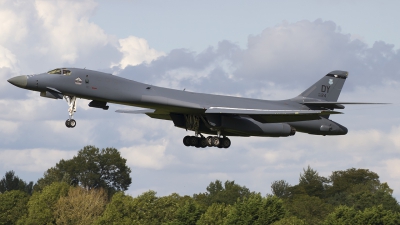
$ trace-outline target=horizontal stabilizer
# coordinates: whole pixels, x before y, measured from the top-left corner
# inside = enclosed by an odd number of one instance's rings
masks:
[[[340,112],[328,110],[277,110],[255,109],[235,108],[215,107],[211,107],[204,113],[209,114],[216,113],[227,114],[242,115],[246,115],[260,122],[265,123],[290,122],[298,121],[315,120],[320,119],[320,116],[334,114],[343,114]]]
[[[155,110],[151,109],[144,109],[140,110],[116,110],[115,112],[119,113],[123,113],[138,114],[150,114],[155,112]]]

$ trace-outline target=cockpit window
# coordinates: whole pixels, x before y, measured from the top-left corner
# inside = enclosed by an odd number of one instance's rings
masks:
[[[60,74],[67,75],[71,75],[71,71],[66,69],[56,69],[52,70],[46,73],[51,74]]]
[[[47,72],[49,74],[61,74],[61,69],[56,69],[52,70]]]
[[[63,75],[70,75],[71,73],[71,71],[69,70],[63,69],[62,72]]]

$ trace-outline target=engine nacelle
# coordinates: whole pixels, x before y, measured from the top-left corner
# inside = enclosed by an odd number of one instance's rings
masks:
[[[262,123],[264,124],[259,124],[259,125],[263,131],[263,136],[282,137],[292,136],[295,135],[296,131],[296,129],[285,123]]]
[[[251,118],[246,117],[234,116],[228,116],[222,115],[215,114],[211,115],[207,115],[207,117],[209,124],[218,129],[224,130],[241,135],[246,136],[258,136],[281,137],[285,137],[294,135],[296,133],[296,129],[285,123],[262,123],[255,120]]]

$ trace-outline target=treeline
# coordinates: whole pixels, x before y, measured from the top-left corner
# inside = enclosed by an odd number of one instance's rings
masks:
[[[381,183],[377,174],[367,169],[357,169],[353,168],[342,171],[335,171],[328,177],[320,176],[317,171],[308,166],[300,175],[298,184],[292,186],[284,180],[273,181],[271,185],[272,195],[263,196],[231,181],[222,182],[218,180],[211,182],[204,193],[182,196],[176,193],[166,196],[157,196],[155,192],[150,190],[136,197],[130,196],[124,193],[132,182],[129,174],[132,172],[116,148],[99,149],[93,146],[85,146],[76,156],[68,160],[62,160],[53,167],[48,169],[36,183],[23,181],[12,171],[7,172],[0,182],[0,224],[168,224],[172,225],[185,224],[201,225],[222,224],[337,224],[400,224],[400,205],[392,195],[393,191],[386,183]]]

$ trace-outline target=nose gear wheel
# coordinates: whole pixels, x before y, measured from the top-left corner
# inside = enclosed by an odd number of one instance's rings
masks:
[[[76,121],[73,119],[70,120],[69,118],[67,121],[66,119],[65,125],[69,128],[74,128],[76,125]]]

